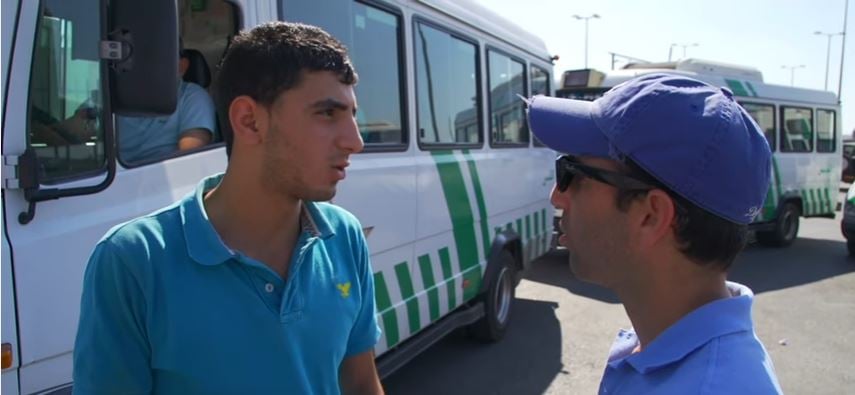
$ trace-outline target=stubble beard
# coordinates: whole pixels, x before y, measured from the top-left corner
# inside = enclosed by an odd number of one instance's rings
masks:
[[[336,188],[334,184],[331,189],[325,190],[318,189],[312,190],[307,183],[300,176],[299,168],[300,164],[288,159],[293,147],[282,134],[281,130],[275,128],[272,132],[272,136],[263,152],[261,179],[261,185],[271,193],[284,198],[297,199],[303,201],[330,201],[336,193]]]

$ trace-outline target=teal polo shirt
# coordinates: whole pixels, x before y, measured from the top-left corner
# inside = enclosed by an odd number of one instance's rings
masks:
[[[373,276],[362,228],[355,217],[343,209],[330,204],[303,202],[302,229],[291,259],[288,279],[284,279],[264,264],[225,246],[208,219],[203,206],[203,195],[219,183],[222,175],[203,180],[193,194],[161,210],[113,228],[96,246],[85,273],[79,326],[74,352],[74,394],[273,394],[339,394],[339,366],[345,358],[371,350],[380,336],[374,299]]]
[[[740,284],[728,282],[727,286],[733,296],[711,302],[693,311],[665,330],[640,352],[632,352],[640,344],[633,330],[621,330],[613,345],[600,387],[599,394],[672,394],[676,395],[689,394],[707,395],[720,394],[744,394],[761,395],[782,393],[770,357],[754,332],[751,316],[753,294],[750,289]]]

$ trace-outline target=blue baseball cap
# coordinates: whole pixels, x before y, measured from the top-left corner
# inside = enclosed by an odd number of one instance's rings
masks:
[[[731,92],[684,76],[658,73],[641,76],[618,85],[593,102],[540,96],[530,99],[528,109],[531,131],[547,146],[557,151],[576,156],[589,156],[617,160],[630,159],[674,192],[715,215],[739,224],[749,224],[759,213],[769,188],[772,156],[768,143],[759,127],[745,110],[734,100]]]

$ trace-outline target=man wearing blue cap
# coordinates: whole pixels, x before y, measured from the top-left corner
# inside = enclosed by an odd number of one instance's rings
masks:
[[[728,91],[678,75],[651,74],[620,84],[593,102],[537,96],[528,103],[531,131],[549,147],[566,154],[556,159],[556,183],[550,201],[563,211],[560,243],[568,248],[571,269],[578,278],[608,287],[621,298],[634,329],[621,331],[612,347],[600,387],[600,394],[768,394],[781,393],[770,358],[754,332],[751,317],[752,291],[743,285],[726,281],[728,268],[746,243],[749,223],[755,218],[764,200],[770,180],[771,152],[761,130]]]

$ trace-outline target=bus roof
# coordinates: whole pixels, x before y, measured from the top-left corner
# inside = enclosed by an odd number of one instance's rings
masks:
[[[436,10],[486,34],[491,35],[547,62],[551,62],[551,56],[547,49],[544,41],[539,37],[522,28],[509,20],[499,15],[490,9],[472,0],[417,0],[418,2]]]
[[[661,72],[679,74],[698,79],[717,86],[728,87],[735,95],[743,97],[755,97],[761,99],[769,99],[799,103],[812,103],[835,107],[839,105],[837,96],[833,92],[765,83],[759,70],[748,67],[697,59],[687,59],[676,62],[646,63],[632,63],[622,69],[606,72],[600,87],[609,88],[637,76],[657,72]]]

